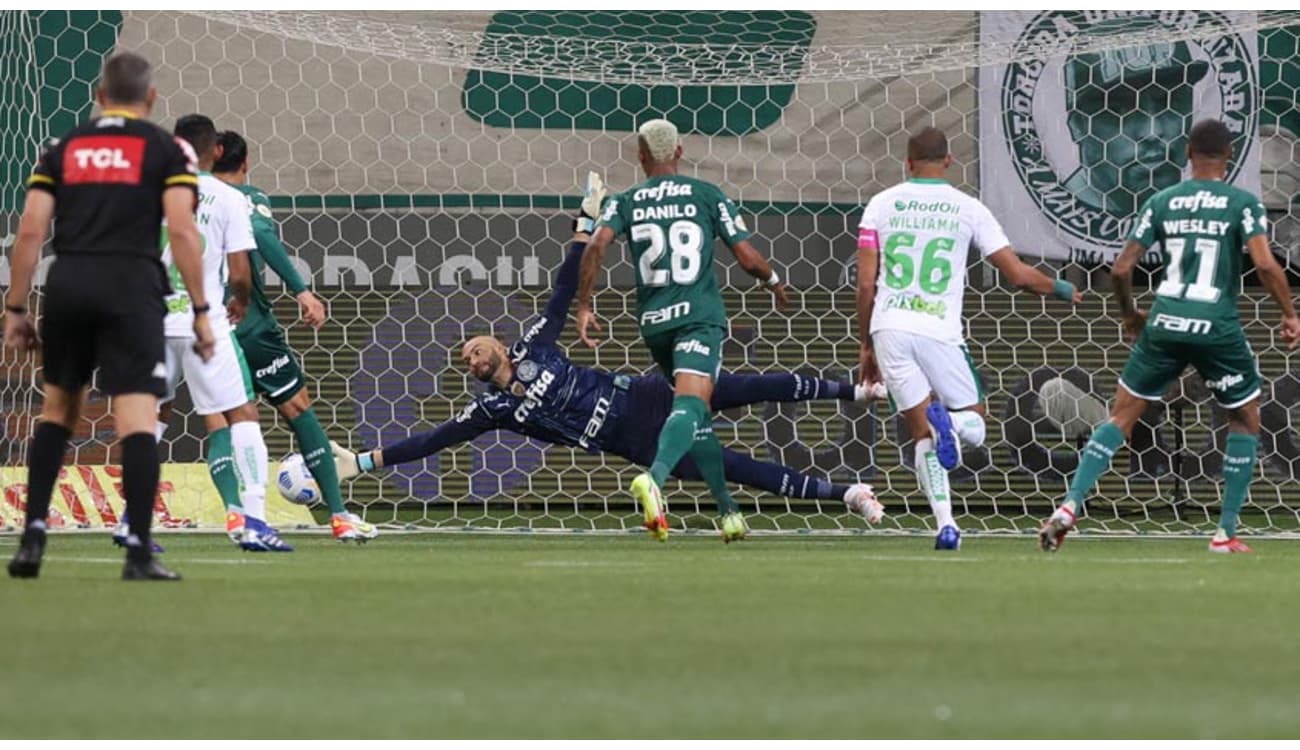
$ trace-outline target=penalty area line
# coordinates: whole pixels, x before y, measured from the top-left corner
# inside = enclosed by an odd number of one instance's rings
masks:
[[[45,556],[46,561],[69,563],[96,564],[123,564],[124,558],[118,557],[69,557],[55,556]],[[267,561],[242,559],[236,560],[200,558],[177,559],[180,564],[240,565],[256,564],[265,564]]]

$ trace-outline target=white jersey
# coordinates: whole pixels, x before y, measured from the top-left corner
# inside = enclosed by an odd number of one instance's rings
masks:
[[[882,330],[904,330],[950,344],[962,343],[962,307],[968,249],[973,243],[985,258],[1010,244],[997,220],[983,204],[941,180],[913,179],[880,192],[867,205],[859,228],[859,244],[880,248],[879,272],[870,333]]]
[[[199,175],[199,201],[195,219],[201,236],[205,298],[211,308],[208,314],[213,335],[219,338],[231,331],[223,302],[227,277],[226,254],[251,251],[256,246],[250,218],[248,201],[241,192],[207,173]],[[193,316],[190,297],[172,258],[170,244],[166,243],[163,258],[174,292],[166,300],[168,312],[164,321],[166,337],[193,337]]]

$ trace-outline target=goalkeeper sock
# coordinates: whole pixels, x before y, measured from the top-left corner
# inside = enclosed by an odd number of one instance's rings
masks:
[[[773,495],[804,499],[833,499],[842,500],[850,487],[846,485],[836,485],[825,479],[813,477],[782,465],[757,460],[748,455],[724,448],[722,452],[723,469],[728,482],[760,489]],[[673,476],[690,480],[703,480],[703,474],[694,465],[679,465]]]
[[[657,486],[662,488],[668,476],[673,472],[681,458],[689,452],[693,445],[695,430],[701,416],[709,413],[703,401],[696,396],[676,396],[672,403],[671,411],[660,432],[656,454],[649,471]]]
[[[1229,538],[1235,536],[1239,513],[1247,497],[1257,457],[1259,439],[1257,435],[1240,433],[1230,433],[1227,439],[1223,468],[1224,482],[1224,489],[1221,516],[1219,527]]]
[[[955,526],[952,513],[951,494],[948,475],[939,463],[931,437],[916,441],[915,454],[915,465],[919,484],[928,500],[935,518],[937,527],[941,529],[946,526]]]
[[[978,447],[983,446],[986,438],[986,426],[984,418],[978,412],[971,410],[949,412],[956,434],[963,444],[968,447]]]
[[[268,453],[259,423],[255,421],[247,421],[231,424],[230,431],[236,472],[240,481],[242,505],[247,515],[259,520],[265,521],[266,489],[266,467],[268,460]]]
[[[159,421],[155,426],[155,441],[160,443],[168,428],[168,423]]]
[[[705,480],[715,501],[719,514],[724,515],[738,511],[738,506],[730,492],[724,468],[724,455],[722,447],[713,430],[711,418],[697,422],[691,447],[689,454],[699,469]]]
[[[739,375],[729,374],[719,379],[715,386],[711,401],[714,412],[742,406],[771,402],[776,403],[831,399],[852,400],[856,397],[853,384],[787,373],[758,375]]]
[[[290,422],[290,426],[296,437],[307,468],[317,483],[332,515],[342,514],[346,512],[341,493],[340,483],[328,439],[313,409],[308,408]]]
[[[239,481],[234,464],[234,458],[230,427],[224,427],[209,434],[206,457],[211,477],[226,509],[243,512],[239,489]]]
[[[1071,512],[1077,514],[1083,506],[1087,497],[1099,478],[1109,467],[1115,453],[1124,443],[1124,435],[1118,426],[1108,420],[1096,428],[1080,456],[1079,464],[1075,474],[1070,483],[1065,502],[1070,505]]]
[[[29,527],[35,522],[44,523],[48,516],[53,491],[62,463],[71,431],[61,425],[52,422],[42,421],[37,424],[29,444],[28,461],[28,479],[26,511],[26,522]]]

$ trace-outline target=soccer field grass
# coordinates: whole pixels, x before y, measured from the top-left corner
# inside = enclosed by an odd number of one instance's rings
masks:
[[[1260,541],[1256,556],[1211,557],[1201,540],[1071,540],[1055,558],[1037,552],[1031,540],[970,538],[958,554],[934,553],[927,538],[757,539],[726,547],[713,538],[675,538],[664,546],[636,537],[389,536],[364,547],[342,547],[322,537],[296,537],[297,554],[271,557],[237,553],[222,537],[168,536],[166,560],[187,577],[179,584],[121,583],[119,557],[102,537],[55,536],[39,581],[0,580],[5,656],[0,691],[0,736],[7,737],[918,737],[1282,737],[1299,733],[1295,709],[1298,544]],[[0,540],[6,559],[16,544],[12,536]]]

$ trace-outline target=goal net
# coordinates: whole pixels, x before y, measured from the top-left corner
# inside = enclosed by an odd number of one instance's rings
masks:
[[[248,137],[252,182],[271,195],[286,244],[332,314],[322,331],[289,327],[290,341],[303,356],[316,409],[332,438],[356,448],[389,444],[453,418],[479,387],[459,363],[459,345],[477,333],[515,340],[544,303],[565,246],[583,175],[594,168],[617,190],[639,181],[633,132],[648,117],[667,116],[684,132],[685,171],[715,183],[738,202],[761,247],[798,293],[791,311],[778,313],[728,257],[718,264],[731,322],[723,358],[726,371],[795,372],[848,380],[857,361],[854,228],[868,198],[905,177],[905,139],[924,124],[945,129],[955,157],[951,181],[990,204],[1022,256],[1085,287],[1088,298],[1077,308],[1012,291],[973,256],[965,304],[970,352],[988,398],[989,438],[952,476],[958,522],[971,531],[1027,533],[1061,495],[1084,440],[1105,413],[1126,355],[1105,273],[1139,204],[1183,174],[1187,128],[1196,117],[1222,117],[1237,135],[1232,181],[1265,197],[1274,249],[1293,277],[1299,268],[1300,11],[805,12],[801,11],[225,12],[8,11],[0,14],[0,84],[5,90],[3,219],[9,244],[38,142],[90,115],[98,68],[115,49],[137,50],[155,63],[160,124],[197,111]],[[502,432],[345,486],[350,502],[371,521],[413,529],[636,530],[640,517],[623,488],[636,470],[618,458],[593,456]],[[1225,416],[1200,378],[1190,373],[1144,419],[1089,503],[1087,530],[1122,533],[1205,533],[1218,515]],[[931,524],[901,422],[884,406],[815,402],[721,412],[714,426],[725,445],[838,482],[869,481],[890,511],[883,529],[919,532]],[[1265,380],[1261,458],[1243,524],[1254,533],[1286,533],[1300,528],[1300,443],[1293,418],[1300,382],[1274,333],[1278,313],[1256,284],[1246,284],[1241,310]],[[653,369],[632,317],[632,265],[616,249],[596,303],[610,330],[595,352],[563,337],[575,362],[635,374]],[[0,362],[1,453],[7,466],[0,524],[21,519],[23,447],[38,407],[39,372],[7,351]],[[744,490],[738,496],[755,530],[865,532],[839,502],[783,499]],[[102,397],[94,396],[74,441],[63,499],[87,493],[75,525],[102,526],[98,508],[121,500],[78,479],[80,468],[114,462]],[[184,395],[162,450],[170,466],[200,465],[203,428]],[[712,529],[714,512],[702,485],[685,484],[667,491],[675,528]],[[265,424],[273,462],[293,449],[287,427],[266,409]],[[189,472],[190,490],[213,495],[202,472]],[[287,324],[297,311],[284,294],[277,306]]]

